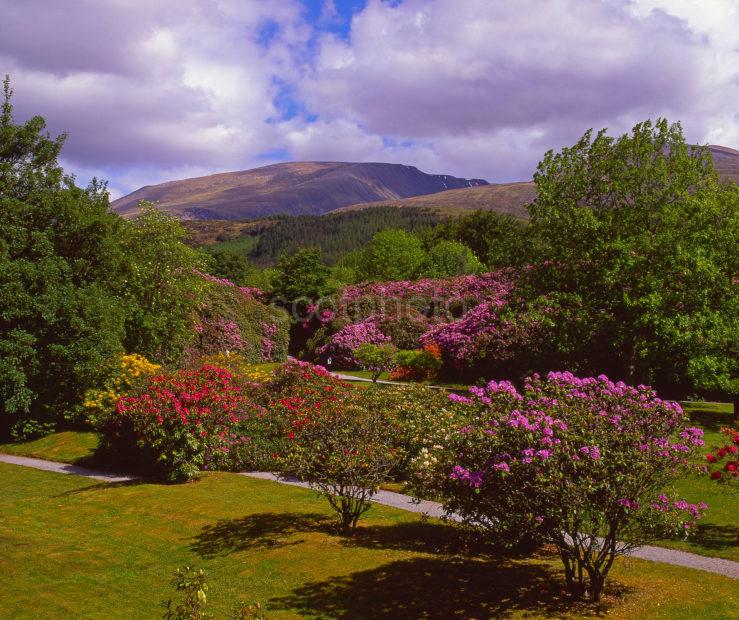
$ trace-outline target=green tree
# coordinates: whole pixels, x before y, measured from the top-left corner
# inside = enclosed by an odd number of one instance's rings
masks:
[[[176,218],[157,209],[153,204],[142,202],[140,216],[122,222],[119,242],[125,257],[120,275],[118,292],[126,310],[126,330],[125,343],[127,351],[134,351],[160,363],[175,363],[180,360],[184,347],[192,340],[195,314],[202,304],[202,298],[207,283],[197,272],[205,266],[205,255],[184,243],[189,234]]]
[[[403,230],[395,229],[390,229],[377,232],[363,251],[359,264],[359,275],[363,280],[385,281],[411,279],[417,277],[422,265],[426,258],[426,254],[418,237]]]
[[[209,273],[215,276],[229,280],[240,286],[251,286],[256,274],[257,269],[251,265],[244,255],[231,251],[219,249],[209,249],[208,253],[211,259],[208,268]]]
[[[116,242],[117,217],[108,213],[108,197],[105,185],[95,181],[86,189],[79,188],[57,163],[66,136],[49,137],[43,117],[35,116],[22,125],[14,123],[9,78],[5,78],[0,127],[0,315],[0,434],[6,434],[12,424],[23,426],[29,419],[57,422],[77,404],[111,357],[120,350],[123,333],[123,309],[110,290],[109,275],[116,270],[120,257]]]
[[[480,273],[484,270],[484,266],[467,246],[457,241],[442,240],[431,247],[421,273],[422,277],[437,278]]]
[[[299,300],[317,299],[327,293],[327,284],[330,274],[329,268],[323,263],[320,250],[316,248],[302,248],[292,255],[283,254],[280,258],[273,277],[273,294],[287,304],[291,304]]]
[[[354,357],[363,369],[372,373],[372,381],[376,382],[382,373],[392,370],[395,366],[398,349],[392,343],[385,343],[377,345],[369,343],[362,343],[353,353]]]
[[[538,198],[530,207],[532,230],[541,248],[538,267],[530,272],[534,294],[557,295],[560,301],[588,317],[589,332],[581,350],[591,371],[603,371],[636,382],[654,383],[671,395],[683,395],[693,387],[731,392],[736,387],[737,292],[734,280],[739,269],[738,204],[736,186],[720,184],[707,149],[686,144],[680,125],[661,119],[654,124],[649,121],[636,125],[630,133],[614,139],[601,130],[594,138],[590,130],[572,147],[546,154],[535,175]]]

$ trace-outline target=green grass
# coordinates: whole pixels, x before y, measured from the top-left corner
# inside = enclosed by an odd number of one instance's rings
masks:
[[[707,503],[709,508],[706,514],[698,523],[688,540],[660,540],[659,545],[696,553],[739,561],[739,491],[720,485],[704,476],[697,475],[680,481],[676,486],[678,493],[687,500],[696,503],[703,501]],[[704,429],[706,445],[703,455],[711,450],[715,446],[724,443],[720,427],[733,427],[732,416],[732,404],[727,404],[691,402],[682,404],[689,415],[693,424]]]
[[[0,453],[4,453],[50,460],[67,463],[80,464],[90,463],[98,444],[98,435],[91,432],[77,432],[67,431],[46,436],[35,440],[18,443],[0,444]]]
[[[163,485],[143,483],[109,484],[0,463],[0,569],[3,575],[0,618],[159,618],[158,602],[171,596],[168,582],[173,569],[186,563],[203,567],[209,575],[209,610],[222,619],[238,600],[259,601],[270,618],[321,618],[584,617],[607,612],[613,618],[727,618],[737,606],[736,582],[717,575],[633,559],[621,560],[616,564],[604,607],[572,607],[561,594],[561,572],[556,559],[546,555],[525,559],[490,555],[466,556],[457,552],[451,527],[434,522],[422,522],[418,515],[377,506],[370,511],[356,538],[348,540],[335,535],[327,504],[309,491],[231,474],[214,473],[188,485]]]

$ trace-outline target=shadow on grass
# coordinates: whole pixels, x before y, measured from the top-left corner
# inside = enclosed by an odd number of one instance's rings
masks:
[[[253,514],[242,518],[222,520],[213,525],[205,526],[189,546],[190,550],[205,558],[212,558],[250,549],[271,548],[300,544],[300,541],[288,541],[284,539],[298,533],[321,531],[327,533],[331,532],[333,519],[325,514],[315,513],[270,513]]]
[[[305,585],[296,589],[288,596],[271,599],[267,604],[267,609],[291,611],[297,615],[321,618],[361,618],[366,619],[395,618],[504,618],[516,611],[530,612],[537,617],[559,617],[566,612],[577,612],[578,608],[562,589],[560,573],[545,565],[513,562],[507,560],[489,561],[431,558],[417,558],[389,563],[376,568]],[[591,615],[605,612],[608,605],[582,607]],[[612,594],[618,589],[610,588]]]
[[[138,486],[144,484],[152,484],[152,480],[140,479],[135,480],[110,482],[104,481],[96,481],[95,483],[82,487],[66,491],[53,497],[57,498],[78,495],[111,489]]]
[[[727,427],[731,428],[735,426],[733,419],[733,414],[730,412],[719,411],[715,409],[703,408],[696,408],[688,411],[689,417],[692,423],[696,424],[709,431],[719,432],[721,428]]]
[[[707,549],[718,550],[724,550],[736,547],[739,543],[739,527],[734,525],[719,525],[698,522],[691,531],[690,541]]]

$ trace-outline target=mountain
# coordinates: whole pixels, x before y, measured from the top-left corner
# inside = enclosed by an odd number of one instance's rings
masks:
[[[246,171],[223,173],[144,187],[111,203],[113,209],[124,216],[136,214],[139,200],[157,202],[160,208],[177,214],[186,219],[249,219],[278,214],[307,215],[322,214],[349,204],[386,200],[394,200],[466,187],[486,186],[488,182],[480,179],[462,179],[451,176],[425,174],[413,166],[381,163],[296,162],[276,164]]]
[[[536,198],[536,189],[533,181],[498,184],[488,184],[482,186],[450,190],[428,195],[395,200],[382,200],[355,204],[339,208],[336,212],[378,207],[423,207],[445,212],[464,210],[491,210],[521,218],[528,218],[526,205]],[[709,145],[715,168],[721,178],[739,184],[739,150],[717,145]]]

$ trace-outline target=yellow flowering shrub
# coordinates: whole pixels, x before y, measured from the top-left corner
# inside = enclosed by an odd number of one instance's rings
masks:
[[[87,390],[83,404],[86,418],[92,425],[97,427],[102,423],[114,412],[116,402],[141,380],[159,371],[161,366],[151,362],[141,355],[135,354],[120,354],[118,363],[113,365],[113,371],[101,387]]]

